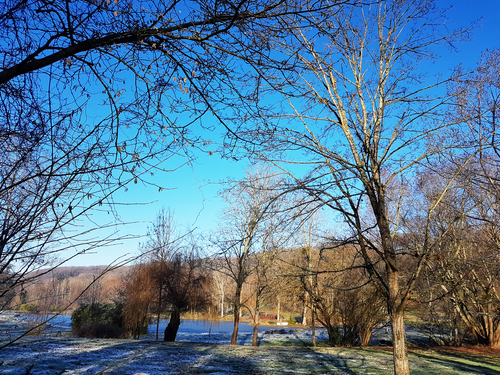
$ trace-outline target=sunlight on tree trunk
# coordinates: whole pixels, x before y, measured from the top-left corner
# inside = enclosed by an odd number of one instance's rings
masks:
[[[402,310],[391,314],[392,330],[392,334],[394,357],[394,368],[395,374],[409,375],[410,371],[408,358],[406,344],[406,336],[404,324],[404,319]]]

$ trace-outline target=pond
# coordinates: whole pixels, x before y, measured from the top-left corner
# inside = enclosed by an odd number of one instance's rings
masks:
[[[233,329],[233,321],[205,320],[193,320],[181,319],[181,324],[178,333],[205,334],[228,333],[232,333]],[[51,330],[71,330],[71,316],[67,315],[60,315],[53,318],[49,323]],[[239,325],[239,333],[249,333],[253,332],[253,326],[246,322],[241,322]],[[23,314],[22,317],[35,320],[48,319],[52,316],[28,315]],[[162,335],[169,321],[168,319],[160,319],[159,331]],[[156,322],[154,321],[148,328],[148,334],[156,334]],[[267,326],[259,327],[259,333],[273,328]],[[15,314],[17,315],[21,316],[21,314]]]
[[[212,333],[233,333],[233,321],[205,320],[185,320],[181,319],[181,324],[178,332],[181,333],[205,334]],[[248,333],[253,332],[253,326],[246,322],[241,322],[238,329],[240,333]],[[168,319],[160,319],[159,332],[163,333],[168,323]],[[148,328],[148,333],[152,334],[156,333],[156,323],[152,323]],[[272,328],[266,326],[264,327],[259,327],[259,333]]]

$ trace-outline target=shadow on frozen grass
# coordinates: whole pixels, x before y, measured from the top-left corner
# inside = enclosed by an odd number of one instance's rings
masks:
[[[295,342],[293,346],[284,346],[284,342],[276,342],[277,346],[273,346],[271,341],[260,347],[219,345],[207,343],[194,343],[182,342],[168,343],[148,341],[65,338],[56,339],[42,338],[28,338],[0,351],[0,373],[24,375],[29,368],[29,375],[54,374],[63,374],[67,375],[86,374],[128,375],[138,373],[150,375],[171,374],[255,374],[329,374],[333,375],[360,374],[380,375],[392,373],[392,352],[376,348],[348,348],[326,347],[324,341],[318,348],[304,347],[305,343]],[[412,374],[424,375],[439,374],[447,375],[468,373],[481,374],[500,374],[500,358],[473,354],[425,350],[410,350],[410,360]]]

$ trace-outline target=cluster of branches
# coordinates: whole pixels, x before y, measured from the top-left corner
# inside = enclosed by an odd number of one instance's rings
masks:
[[[339,239],[357,246],[367,273],[383,298],[392,323],[395,373],[410,374],[405,342],[404,311],[429,262],[461,223],[490,223],[489,231],[495,234],[498,179],[498,51],[487,52],[475,73],[459,68],[452,77],[428,79],[418,68],[424,61],[436,58],[436,48],[467,38],[469,29],[448,32],[443,21],[447,15],[433,0],[360,2],[350,6],[337,2],[238,1],[148,2],[141,4],[85,0],[61,3],[22,0],[5,2],[0,9],[0,64],[0,147],[5,151],[0,160],[0,208],[1,212],[0,259],[3,298],[33,269],[47,263],[52,254],[62,247],[78,249],[77,236],[66,229],[98,207],[113,207],[112,194],[126,184],[145,180],[145,174],[166,168],[161,164],[174,154],[190,154],[188,145],[202,148],[207,143],[188,128],[209,113],[228,129],[224,151],[237,158],[239,151],[260,161],[270,162],[288,176],[289,192],[305,191],[305,198],[291,206],[314,211],[320,206],[331,209],[346,225]],[[225,261],[226,272],[238,284],[248,276],[248,255],[257,248],[277,248],[271,239],[257,230],[275,203],[262,204],[257,194],[251,208],[243,207],[244,225],[236,236],[228,232],[214,243],[229,256]],[[447,198],[458,190],[468,174],[472,174],[471,188],[450,221],[437,220]],[[444,285],[455,301],[468,293]],[[240,185],[230,201],[255,190]],[[436,181],[436,188],[428,195],[421,176],[427,181]],[[85,249],[104,244],[106,240],[86,241]],[[456,308],[466,320],[473,316],[457,303]],[[103,108],[102,113],[91,113],[90,106]],[[484,208],[489,201],[493,210]]]
[[[331,6],[320,2],[310,4],[282,1],[154,1],[135,3],[120,1],[99,1],[83,0],[66,2],[11,0],[0,4],[0,149],[0,272],[3,282],[0,295],[6,302],[16,286],[30,284],[34,270],[64,263],[65,258],[54,264],[54,256],[70,249],[77,255],[120,239],[116,233],[101,235],[88,233],[115,223],[96,223],[92,213],[115,212],[114,193],[128,184],[141,182],[163,189],[150,175],[177,168],[193,157],[191,145],[201,149],[209,142],[189,129],[207,113],[224,123],[227,118],[245,117],[236,111],[245,111],[247,100],[236,106],[228,105],[248,94],[234,83],[245,73],[238,60],[251,67],[252,62],[269,61],[269,49],[262,37],[274,28],[276,20],[287,14],[303,15],[311,10]],[[174,155],[188,157],[167,163]]]
[[[371,279],[383,296],[392,324],[395,374],[410,374],[405,339],[404,312],[424,268],[446,235],[456,227],[458,221],[451,220],[439,236],[434,235],[437,210],[472,164],[482,166],[482,179],[489,186],[485,193],[496,197],[497,176],[493,172],[498,162],[498,132],[496,116],[498,105],[498,72],[494,62],[499,54],[495,51],[487,53],[475,73],[460,68],[450,77],[439,76],[431,79],[418,68],[427,61],[435,59],[437,48],[468,38],[469,29],[450,32],[443,26],[447,11],[439,9],[433,0],[415,1],[384,1],[356,6],[329,9],[327,20],[311,17],[312,28],[302,28],[299,20],[292,16],[287,21],[295,26],[288,39],[272,38],[272,47],[277,55],[284,57],[283,66],[293,65],[295,69],[262,68],[256,80],[263,91],[282,101],[278,111],[263,112],[258,120],[241,129],[240,134],[257,141],[262,146],[248,145],[229,135],[227,145],[238,144],[244,154],[273,164],[287,174],[296,187],[307,194],[313,207],[319,205],[331,209],[346,225],[339,239],[354,243],[358,248]],[[442,165],[450,167],[431,200],[418,199],[413,186],[417,176],[425,171],[431,176],[442,176]],[[419,243],[411,246],[399,246],[398,239],[402,233],[409,233],[410,227]],[[475,210],[477,203],[469,201],[460,214],[460,218]],[[410,217],[420,215],[419,226],[410,226]],[[297,164],[311,166],[306,172]],[[413,260],[409,269],[408,258]]]
[[[285,194],[287,185],[280,175],[268,168],[263,168],[252,171],[248,171],[245,179],[238,182],[233,181],[228,189],[224,190],[221,194],[228,206],[221,218],[222,224],[219,231],[214,234],[211,241],[215,258],[213,267],[233,281],[235,286],[235,291],[232,303],[234,318],[234,327],[231,344],[237,345],[238,326],[242,307],[246,307],[252,314],[254,326],[253,345],[257,345],[260,305],[262,299],[269,290],[271,285],[269,272],[280,252],[290,240],[294,222],[297,218],[299,210],[290,206],[295,198],[289,194]],[[253,307],[249,307],[242,297],[243,286],[252,273],[258,278],[254,288],[256,294]]]

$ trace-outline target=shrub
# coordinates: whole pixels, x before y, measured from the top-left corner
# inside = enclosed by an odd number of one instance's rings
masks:
[[[36,304],[30,303],[25,303],[20,306],[19,311],[24,312],[35,312],[38,310],[38,306]]]
[[[114,336],[109,337],[120,337],[123,336],[124,328],[124,321],[123,306],[120,304],[111,304],[95,303],[81,306],[72,313],[72,328],[73,332],[82,337],[107,337],[109,336],[91,336],[92,334],[101,335],[110,335],[113,330]],[[110,326],[115,327],[115,330],[111,329]]]
[[[78,333],[78,337],[93,338],[127,338],[127,333],[125,329],[112,324],[104,323],[87,323],[80,327]]]
[[[288,323],[291,325],[296,324],[296,319],[292,316],[290,316],[288,320]]]
[[[60,312],[64,310],[64,306],[62,305],[50,305],[48,309],[51,312]]]
[[[135,339],[139,338],[141,334],[147,334],[149,325],[151,323],[151,319],[146,315],[148,314],[143,314],[138,320],[136,316],[136,320],[131,323],[126,324],[126,329]]]

